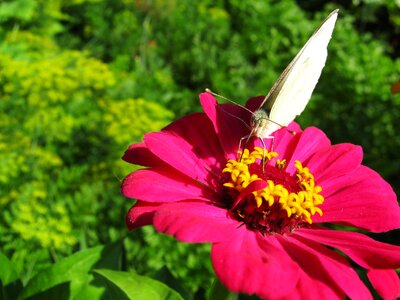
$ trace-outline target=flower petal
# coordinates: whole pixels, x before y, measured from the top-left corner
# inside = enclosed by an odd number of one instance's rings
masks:
[[[309,300],[316,299],[327,299],[331,300],[338,299],[343,299],[344,294],[338,294],[338,292],[330,288],[328,284],[322,281],[318,281],[311,277],[306,273],[300,269],[300,278],[294,292],[290,295],[279,300],[296,300],[311,299]]]
[[[227,104],[223,105],[219,105],[213,96],[208,93],[202,93],[200,96],[200,101],[205,112],[213,124],[215,132],[216,132],[227,158],[235,158],[239,145],[240,139],[250,133],[250,129],[246,128],[246,124],[249,124],[250,114],[238,105],[231,105]]]
[[[259,109],[262,103],[265,98],[265,96],[256,96],[248,99],[246,103],[246,107],[250,110],[254,112],[255,111]]]
[[[138,170],[128,175],[124,180],[121,187],[122,193],[125,197],[135,198],[146,201],[153,202],[174,202],[187,199],[195,199],[218,202],[220,198],[209,187],[205,186],[173,169],[169,168],[158,167],[156,168]]]
[[[235,220],[230,218],[226,209],[207,204],[201,202],[189,201],[165,204],[160,207],[154,218],[154,226],[159,231],[173,236],[178,240],[188,242],[218,242],[224,240],[229,239],[236,234],[237,229],[241,224]]]
[[[278,145],[276,151],[284,157],[287,161],[287,172],[293,174],[296,170],[295,165],[294,167],[295,160],[299,160],[305,163],[310,157],[310,156],[317,152],[327,148],[330,146],[330,141],[322,131],[315,127],[308,127],[301,133],[299,138],[293,137],[293,141],[297,141],[297,144],[290,146],[286,145],[282,143],[282,146]],[[281,147],[284,146],[285,148]]]
[[[364,166],[360,165],[356,170],[346,175],[347,183],[344,183],[341,176],[337,185],[335,194],[332,191],[330,196],[325,198],[325,202],[320,207],[323,212],[323,216],[313,215],[313,222],[333,222],[353,226],[375,232],[383,232],[395,229],[400,227],[400,208],[397,202],[396,196],[389,184],[382,179],[379,174]]]
[[[289,295],[293,292],[299,277],[299,269],[287,255],[283,250],[276,248],[273,244],[275,237],[271,236],[264,238],[258,233],[249,230],[244,226],[237,229],[235,237],[213,245],[212,248],[211,257],[214,269],[221,282],[230,290],[236,292],[243,292],[249,294],[256,294],[263,298],[270,299],[277,299]]]
[[[350,299],[373,299],[369,291],[360,279],[355,271],[344,257],[337,253],[320,245],[311,240],[305,239],[295,233],[290,236],[278,236],[278,238],[291,256],[311,278],[313,278],[317,281],[322,281],[329,284],[330,288],[337,293],[339,298],[343,291]]]
[[[367,269],[393,269],[400,268],[400,247],[376,241],[371,238],[360,233],[354,232],[336,230],[314,229],[308,229],[302,228],[295,233],[310,240],[338,249],[350,257],[354,262]]]
[[[227,104],[219,105],[213,96],[208,93],[202,93],[200,96],[201,103],[205,112],[214,125],[215,130],[220,140],[222,146],[229,159],[234,159],[240,143],[241,139],[249,135],[251,130],[250,125],[249,127],[251,114],[239,105],[233,105]],[[280,129],[273,133],[274,141],[271,139],[264,139],[264,143],[267,149],[275,150],[275,147],[279,146],[279,149],[286,149],[287,142],[294,143],[293,139],[291,138],[293,135],[289,133],[289,130],[295,132],[301,132],[301,130],[297,123],[293,122],[285,128]],[[257,110],[265,96],[261,96],[250,98],[247,102],[246,107],[251,111]],[[250,146],[252,143],[256,146],[263,147],[258,137],[252,137],[249,142]],[[295,135],[295,140],[299,138]]]
[[[219,168],[220,165],[226,163],[225,155],[214,130],[213,125],[204,113],[195,113],[190,115],[183,117],[164,128],[163,131],[170,132],[188,142],[192,147],[191,151],[195,153],[199,157],[211,168],[214,167]]]
[[[126,223],[129,230],[132,230],[139,227],[152,224],[153,222],[153,217],[156,210],[158,209],[159,205],[157,204],[149,203],[147,202],[137,201],[134,206],[131,207],[126,216]]]
[[[157,166],[161,166],[166,164],[156,156],[151,152],[150,152],[146,146],[143,142],[139,142],[131,145],[129,147],[125,152],[122,158],[124,160],[127,162],[138,165],[150,167]]]
[[[260,180],[256,180],[248,185],[245,189],[241,191],[239,195],[237,197],[232,207],[230,208],[233,210],[237,207],[244,198],[250,194],[255,191],[261,190],[268,186],[269,185],[265,182],[267,181]]]
[[[182,173],[204,184],[209,185],[216,189],[220,188],[218,180],[220,175],[221,166],[220,163],[210,164],[210,160],[214,158],[213,153],[207,153],[207,147],[191,144],[186,140],[169,132],[153,132],[155,133],[146,134],[144,138],[145,143],[152,152],[165,162]],[[202,141],[198,142],[207,144],[209,142]]]
[[[266,144],[267,149],[270,149],[270,151],[277,151],[279,154],[279,159],[283,159],[291,156],[302,134],[300,126],[296,122],[292,122],[286,127],[282,128],[278,130],[273,133],[274,139],[264,139],[264,143]],[[295,134],[290,133],[290,131],[295,132]],[[268,147],[268,141],[270,141],[270,145]]]
[[[387,300],[392,299],[398,299],[400,296],[400,280],[398,274],[393,270],[369,270],[367,273],[368,278],[374,287],[383,299]]]
[[[325,183],[329,186],[330,183],[335,181],[337,177],[347,174],[357,168],[361,163],[363,155],[361,147],[356,145],[343,143],[343,144],[332,145],[332,146],[316,152],[307,163],[307,166],[314,175],[315,176],[315,180],[319,185],[323,185],[323,188],[326,189]]]

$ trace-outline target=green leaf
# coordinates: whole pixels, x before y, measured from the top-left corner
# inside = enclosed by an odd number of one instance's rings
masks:
[[[165,284],[171,288],[176,291],[186,299],[189,299],[189,293],[185,290],[180,281],[177,280],[166,266],[165,266],[157,272],[153,278]]]
[[[34,300],[50,300],[54,299],[61,300],[67,300],[71,299],[71,293],[70,282],[65,282],[58,284],[51,287],[43,291],[37,293],[25,299]]]
[[[22,288],[22,284],[17,273],[8,258],[0,252],[0,299],[2,300],[15,299],[21,290]]]
[[[238,299],[238,294],[234,293],[233,293],[228,290],[222,285],[218,279],[215,279],[214,283],[213,284],[210,289],[208,300],[234,300]]]
[[[4,254],[0,253],[0,279],[4,285],[6,285],[18,279],[18,275],[14,268],[9,260]]]
[[[5,20],[13,19],[13,18],[24,21],[30,21],[34,15],[35,11],[37,8],[37,4],[35,1],[23,0],[16,0],[18,1],[4,2],[0,4],[0,21]]]
[[[20,298],[21,299],[69,299],[80,298],[82,291],[86,295],[91,296],[91,299],[99,299],[104,291],[103,287],[94,285],[96,280],[90,271],[95,268],[113,268],[118,269],[120,266],[120,261],[122,245],[120,241],[106,247],[100,246],[80,251],[58,262],[39,273],[29,281]],[[92,284],[91,288],[87,287]]]
[[[102,269],[94,271],[106,280],[110,287],[109,292],[112,293],[112,299],[138,299],[183,300],[183,298],[177,292],[160,282],[145,276],[141,276],[131,272],[122,272]]]

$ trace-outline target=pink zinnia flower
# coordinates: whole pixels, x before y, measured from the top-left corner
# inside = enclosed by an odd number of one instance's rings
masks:
[[[211,259],[217,277],[231,291],[253,294],[269,299],[332,299],[348,297],[352,299],[372,299],[371,294],[349,262],[348,258],[366,270],[370,282],[384,299],[394,299],[400,295],[400,281],[394,269],[400,267],[400,247],[378,242],[360,233],[334,229],[328,224],[339,224],[374,232],[383,232],[400,227],[400,209],[392,188],[374,171],[362,165],[362,148],[351,144],[333,145],[321,130],[311,127],[302,131],[294,121],[289,127],[298,133],[292,136],[285,128],[275,132],[273,146],[271,140],[264,140],[269,151],[265,152],[256,138],[251,139],[241,157],[237,153],[239,139],[249,133],[241,119],[249,123],[249,114],[238,106],[226,104],[220,106],[210,94],[202,93],[200,99],[205,113],[195,113],[177,120],[159,132],[146,134],[143,142],[131,145],[123,157],[127,162],[148,167],[132,173],[126,177],[122,185],[122,192],[125,196],[138,199],[127,215],[126,221],[130,230],[151,223],[159,231],[186,242],[212,243]],[[250,99],[246,107],[254,111],[261,101],[261,97]],[[263,155],[267,164],[262,168]]]

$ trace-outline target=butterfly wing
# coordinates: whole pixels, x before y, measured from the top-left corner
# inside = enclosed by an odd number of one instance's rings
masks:
[[[330,41],[339,10],[335,10],[328,16],[282,73],[264,100],[260,108],[266,111],[269,115],[269,119],[283,126],[287,126],[298,115],[303,111],[308,102],[322,72],[327,56],[327,46]],[[280,127],[275,125],[276,129]]]

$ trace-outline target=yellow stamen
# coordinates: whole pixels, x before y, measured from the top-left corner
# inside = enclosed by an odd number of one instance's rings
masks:
[[[298,192],[290,192],[283,184],[275,184],[273,180],[267,180],[268,187],[253,192],[254,199],[254,203],[258,210],[262,205],[264,210],[269,212],[265,216],[270,214],[268,207],[275,205],[279,205],[280,209],[286,212],[288,218],[293,218],[300,219],[312,225],[312,216],[317,213],[322,216],[322,210],[316,207],[324,202],[324,198],[320,193],[323,187],[315,185],[314,177],[307,167],[304,167],[300,161],[296,160],[294,164],[296,171],[295,178],[297,178],[297,184]],[[225,187],[238,191],[239,193],[255,180],[264,180],[256,174],[251,174],[249,170],[249,166],[265,158],[266,164],[274,158],[278,157],[278,153],[268,151],[259,147],[255,147],[251,153],[248,149],[244,149],[243,154],[239,152],[240,159],[236,160],[229,160],[223,170],[223,173],[230,173],[230,181],[223,183]],[[275,167],[282,172],[286,164],[286,160],[276,160]],[[240,215],[243,219],[243,210]]]
[[[277,160],[276,163],[276,167],[281,170],[285,167],[286,163],[286,159],[281,160],[283,161],[279,160]]]

